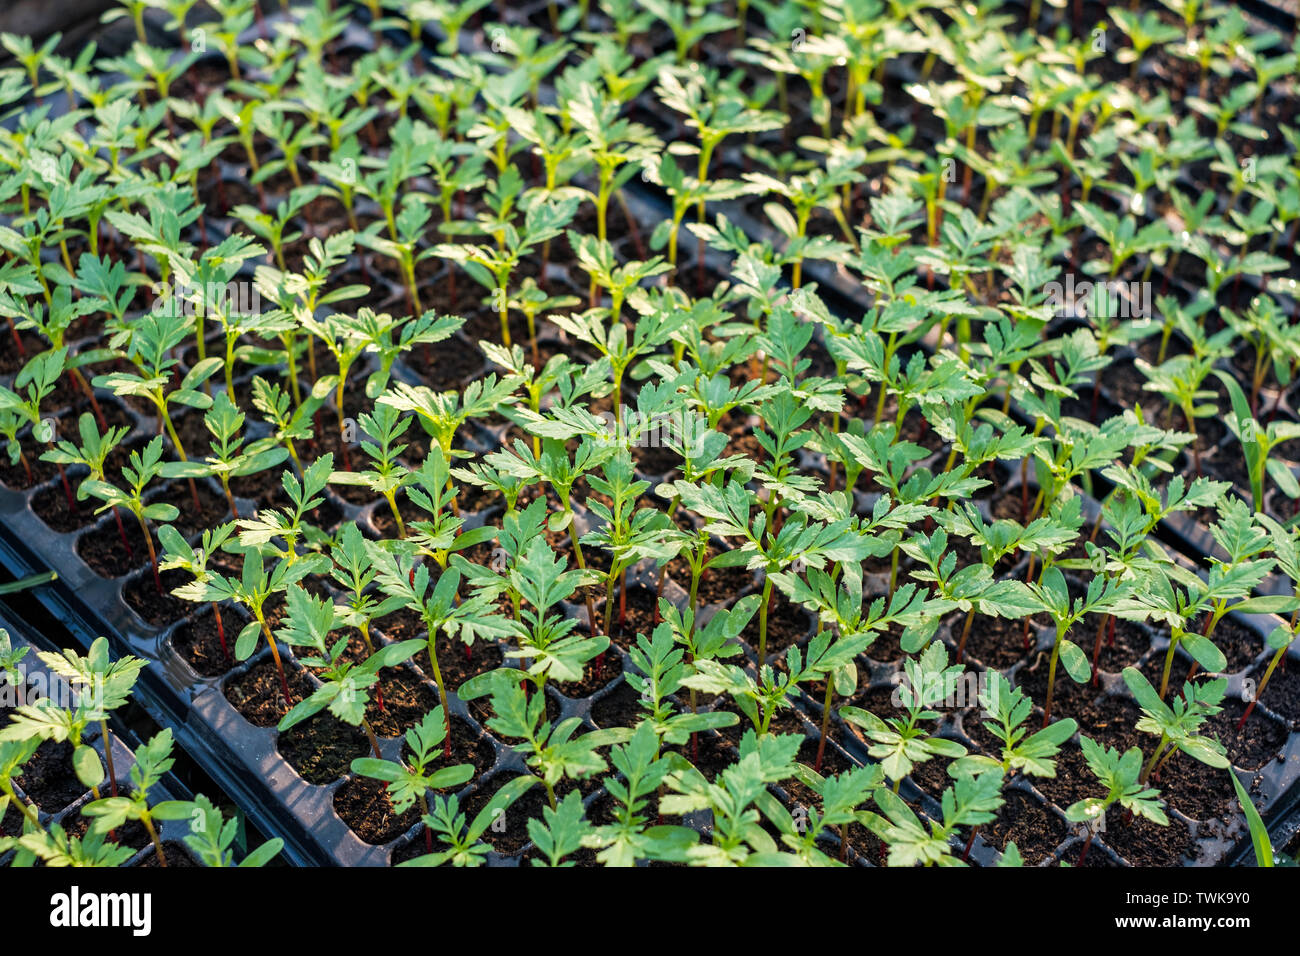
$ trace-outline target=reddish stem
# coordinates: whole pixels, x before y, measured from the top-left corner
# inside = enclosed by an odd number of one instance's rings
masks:
[[[26,351],[23,345],[18,331],[12,319],[9,319],[9,327],[17,349],[18,353],[21,358],[26,358]]]
[[[1089,849],[1092,843],[1094,832],[1090,826],[1088,835],[1080,852],[1078,861],[1078,865],[1082,866],[1086,858]]]
[[[214,601],[212,606],[217,626],[219,639],[224,657],[229,665],[232,661],[231,656],[229,652],[224,629],[224,624],[218,603]]]
[[[116,522],[120,538],[128,556],[128,560],[131,565],[135,565],[135,560],[133,550],[126,535],[120,514],[114,506],[112,512]]]

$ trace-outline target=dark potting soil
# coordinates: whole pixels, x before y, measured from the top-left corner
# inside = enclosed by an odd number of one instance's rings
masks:
[[[1224,699],[1222,712],[1210,718],[1203,728],[1203,733],[1220,740],[1226,748],[1230,760],[1236,765],[1247,770],[1258,770],[1267,762],[1278,756],[1286,741],[1287,733],[1285,728],[1256,709],[1247,723],[1239,729],[1238,725],[1247,705],[1238,700]]]
[[[966,662],[975,661],[998,670],[1004,669],[1022,660],[1026,655],[1023,636],[1023,621],[977,614],[973,620],[964,648],[964,658]],[[951,619],[953,647],[958,642],[965,622],[965,614],[958,614]],[[1031,629],[1030,637],[1031,649],[1035,640],[1035,635]],[[874,658],[876,654],[874,647],[868,649],[868,654]],[[952,657],[955,662],[955,652]]]
[[[1136,704],[1125,698],[1114,696],[1102,696],[1080,707],[1062,711],[1056,716],[1071,716],[1078,722],[1081,732],[1109,745],[1117,746],[1133,733],[1133,729],[1141,714]]]
[[[377,736],[390,737],[402,734],[416,724],[440,702],[435,689],[408,668],[386,669],[381,675],[381,681],[377,686],[382,695],[382,709],[380,705],[380,695],[372,688],[371,698],[366,710],[367,718]]]
[[[518,853],[530,840],[526,823],[529,819],[542,820],[542,808],[548,805],[545,788],[539,782],[531,787],[499,816],[496,821],[485,830],[481,838],[490,844],[499,852],[506,855]],[[500,788],[516,776],[512,774],[501,774],[487,782],[464,801],[466,819],[472,821],[477,813],[483,809]],[[566,783],[556,787],[557,801],[573,787]]]
[[[681,746],[665,748],[681,754],[707,779],[712,781],[738,759],[738,753],[734,745],[724,737],[718,734],[698,733],[694,738],[694,744],[689,740]]]
[[[193,576],[176,568],[160,572],[159,578],[162,586],[162,594],[158,589],[158,582],[154,578],[151,570],[146,570],[131,577],[122,588],[123,599],[144,621],[155,626],[163,626],[186,616],[194,611],[198,605],[171,594],[173,590],[192,581]]]
[[[621,609],[617,592],[614,599],[616,603],[613,611],[611,641],[627,650],[635,645],[638,635],[645,635],[648,639],[657,625],[657,599],[655,591],[649,588],[629,584],[626,590],[626,608],[621,627],[619,620]],[[603,598],[596,606],[597,620],[603,620],[603,609],[604,603]]]
[[[908,775],[916,786],[937,799],[941,797],[943,791],[953,784],[953,780],[947,773],[947,767],[950,762],[947,758],[938,757],[924,762],[915,763],[911,771]]]
[[[812,631],[814,624],[812,616],[801,607],[792,603],[782,595],[775,595],[767,619],[767,634],[766,653],[768,661],[806,636]],[[757,653],[760,641],[760,613],[756,612],[741,636]]]
[[[1062,663],[1058,660],[1056,669],[1052,708],[1053,715],[1073,715],[1098,695],[1099,690],[1090,683],[1077,684],[1067,674]],[[1015,672],[1014,683],[1023,689],[1026,695],[1039,707],[1045,706],[1050,666],[1050,650],[1043,650],[1036,653],[1032,663],[1022,667]]]
[[[1114,633],[1112,646],[1109,621],[1104,627],[1101,652],[1098,661],[1098,669],[1118,674],[1124,667],[1134,664],[1150,646],[1150,640],[1146,632],[1135,622],[1114,618]],[[1075,628],[1076,641],[1088,656],[1090,663],[1096,647],[1096,633],[1101,621],[1097,615],[1087,614]]]
[[[664,446],[645,445],[632,447],[631,452],[638,472],[643,475],[658,477],[668,475],[681,465],[682,459],[677,453]]]
[[[435,839],[427,841],[426,832],[423,827],[414,839],[394,849],[391,854],[390,865],[395,866],[399,864],[445,848]]]
[[[875,632],[876,636],[864,653],[870,660],[882,663],[891,663],[901,660],[904,655],[901,645],[901,637],[904,629],[896,624],[892,624],[883,631]]]
[[[468,305],[462,305],[458,314],[464,315],[466,319],[463,329],[473,340],[501,341],[501,326],[498,312],[479,303],[483,289],[463,273],[457,277],[457,299],[464,303],[468,299]],[[518,343],[528,351],[529,336],[526,317],[511,309],[508,318],[509,327],[512,344]],[[440,288],[440,298],[446,299],[446,292]],[[439,287],[445,286],[445,280],[438,282]],[[473,295],[465,295],[471,291]]]
[[[1105,831],[1100,835],[1106,844],[1135,866],[1166,866],[1179,865],[1195,854],[1195,846],[1189,826],[1177,817],[1169,817],[1169,826],[1161,826],[1140,816],[1127,821],[1127,814],[1121,810],[1113,810],[1108,813]]]
[[[439,666],[446,689],[452,692],[471,677],[497,669],[505,660],[502,650],[496,643],[481,641],[469,646],[458,640],[440,634],[435,643]],[[412,661],[429,680],[433,680],[434,672],[430,662],[427,647],[413,656]],[[392,629],[387,629],[384,634],[392,639]],[[421,633],[413,636],[423,636],[423,624],[420,623]]]
[[[1105,796],[1102,786],[1088,767],[1081,750],[1075,743],[1068,743],[1061,748],[1055,760],[1056,775],[1050,778],[1034,777],[1029,781],[1047,798],[1063,810],[1082,799],[1094,796]]]
[[[1065,823],[1031,795],[1018,790],[1005,790],[1004,795],[1005,804],[999,809],[996,820],[980,828],[980,834],[985,841],[1000,851],[1010,842],[1015,843],[1027,865],[1035,865],[1051,856],[1068,835]]]
[[[1227,665],[1223,673],[1235,673],[1249,667],[1264,647],[1262,639],[1252,630],[1228,617],[1224,617],[1218,622],[1211,636],[1212,641],[1227,658]],[[1194,629],[1194,633],[1200,633],[1204,622],[1197,618]],[[1167,628],[1155,631],[1160,636],[1169,637]],[[1164,656],[1158,654],[1162,665]]]
[[[251,500],[258,509],[269,507],[285,507],[291,504],[281,482],[281,472],[277,469],[269,469],[247,476],[237,477],[230,480],[231,491],[236,497]]]
[[[381,495],[377,497],[379,502],[371,513],[371,521],[381,537],[390,540],[400,537],[397,531],[397,524],[392,509],[385,498]],[[408,523],[412,518],[424,515],[402,494],[398,494],[396,498],[398,508],[404,523]],[[348,486],[340,486],[341,489]]]
[[[0,814],[0,836],[15,836],[22,833],[22,813],[16,809],[11,800]],[[4,722],[0,722],[1,727]]]
[[[1167,696],[1179,693],[1188,677],[1193,663],[1190,658],[1183,653],[1175,651],[1170,666],[1170,672]],[[1168,653],[1167,649],[1151,655],[1139,668],[1143,674],[1155,689],[1159,692],[1162,684],[1163,674]],[[1198,683],[1206,677],[1205,672],[1199,668],[1194,679]]]
[[[591,713],[592,720],[599,728],[630,727],[635,726],[644,715],[639,696],[627,680],[623,680],[612,690],[592,704]]]
[[[43,812],[54,813],[68,806],[86,792],[87,788],[78,780],[71,764],[73,746],[69,741],[57,742],[48,739],[40,745],[30,759],[22,766],[22,775],[16,778],[16,783]]]
[[[349,772],[352,760],[364,756],[373,756],[368,739],[363,731],[322,712],[279,734],[277,748],[284,759],[309,783],[327,785]]]
[[[199,866],[181,844],[173,842],[163,842],[163,851],[166,862],[168,868],[191,868]],[[138,864],[142,867],[160,867],[155,851],[144,855]]]
[[[226,631],[226,647],[232,656],[228,657],[221,644],[216,615],[211,613],[202,614],[181,623],[169,638],[173,648],[201,677],[216,677],[225,673],[234,666],[233,656],[235,640],[245,620],[230,609],[222,609],[222,622]]]
[[[79,530],[97,521],[99,517],[93,513],[100,502],[96,499],[76,501],[75,496],[76,484],[81,479],[75,479],[70,476],[69,481],[73,489],[75,505],[70,508],[67,495],[61,482],[37,492],[31,499],[31,508],[43,522],[55,532],[66,533]]]
[[[273,727],[284,717],[288,709],[283,699],[280,677],[273,661],[268,657],[255,664],[242,674],[225,684],[224,693],[228,701],[253,725],[263,727]],[[286,666],[285,674],[293,704],[314,692],[314,686],[305,673],[294,667]]]
[[[1213,768],[1182,752],[1175,754],[1150,781],[1151,785],[1159,787],[1166,802],[1191,819],[1229,821],[1238,813],[1235,795],[1225,770]],[[1150,756],[1159,738],[1153,735],[1146,735],[1144,740],[1138,742],[1146,756]]]
[[[30,469],[30,477],[21,462],[11,465],[6,455],[0,465],[0,482],[12,489],[21,491],[46,482],[57,475],[57,467],[52,463],[41,460],[33,448],[25,449],[27,462]],[[32,444],[29,437],[26,444]]]
[[[457,488],[456,503],[462,514],[479,513],[502,502],[501,494],[494,490],[465,482]],[[490,559],[491,553],[496,544],[495,539],[490,542],[485,542],[463,552],[468,560],[484,564]],[[481,556],[471,556],[471,552],[483,555]],[[481,552],[475,549],[483,548]]]
[[[47,346],[45,340],[28,330],[18,331],[18,338],[22,345],[22,352],[15,346],[11,327],[0,331],[4,338],[4,347],[0,349],[0,375],[9,375],[17,372],[34,356],[46,350]]]
[[[418,375],[420,382],[437,391],[459,390],[483,372],[486,356],[476,347],[454,338],[442,343],[437,343],[427,347],[417,346],[404,355],[403,360]]]
[[[121,515],[127,544],[125,548],[116,524],[110,516],[107,521],[84,533],[77,538],[75,549],[79,557],[98,575],[105,578],[117,578],[140,566],[149,564],[148,549],[138,522],[130,515],[122,511]]]
[[[395,811],[384,782],[365,777],[347,779],[334,793],[333,804],[337,813],[362,840],[371,845],[387,844],[409,830],[421,818],[418,804],[407,809],[405,813],[398,815]]]

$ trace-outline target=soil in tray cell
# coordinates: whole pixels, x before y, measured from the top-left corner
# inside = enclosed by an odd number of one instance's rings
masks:
[[[222,623],[225,629],[226,651],[222,648],[217,621],[215,614],[201,614],[180,624],[169,638],[173,648],[201,677],[216,677],[225,673],[233,667],[234,642],[245,620],[228,607],[222,609]]]
[[[110,517],[102,523],[82,533],[76,541],[75,549],[78,555],[97,575],[107,578],[120,577],[134,568],[147,565],[149,561],[147,544],[138,523],[130,514],[120,511],[126,540],[125,546],[115,521]],[[157,550],[158,545],[155,539],[154,545]]]
[[[654,589],[629,584],[626,591],[626,612],[620,625],[620,598],[616,589],[614,600],[615,605],[612,615],[612,626],[611,641],[627,650],[635,645],[638,635],[643,634],[649,637],[657,625],[657,598]],[[603,599],[595,603],[597,620],[603,622],[603,613],[604,603]]]
[[[337,720],[327,713],[322,712],[280,733],[276,745],[282,757],[309,783],[325,785],[347,774],[354,759],[365,756],[374,756],[364,731]]]
[[[490,844],[500,853],[507,855],[518,853],[529,841],[527,821],[531,819],[542,821],[542,808],[548,805],[546,792],[539,782],[531,787],[502,813],[493,824],[482,834],[482,839]],[[466,817],[470,820],[490,801],[499,788],[514,778],[512,774],[502,774],[495,777],[469,796],[464,803]],[[563,785],[556,790],[557,800],[562,798],[572,787]]]
[[[162,845],[167,868],[187,868],[199,866],[180,843],[166,842]],[[149,852],[143,856],[137,865],[144,867],[156,867],[160,866],[155,852]]]
[[[193,576],[176,568],[160,572],[159,578],[162,588],[161,593],[151,571],[147,569],[128,580],[122,590],[124,601],[148,624],[159,627],[169,624],[194,612],[198,605],[173,595],[172,590],[193,581]],[[227,634],[227,640],[231,642],[238,633],[237,629],[233,635]]]
[[[438,702],[438,696],[435,688],[410,669],[400,668],[383,671],[377,692],[372,691],[370,701],[366,709],[367,718],[378,737],[391,737],[404,733],[419,722]]]
[[[268,657],[255,664],[242,674],[230,680],[224,688],[225,697],[251,724],[263,727],[274,727],[288,711],[283,698],[280,679],[273,661]],[[314,686],[303,671],[293,667],[286,667],[285,677],[288,683],[292,702],[300,701],[314,692]]]
[[[1004,791],[1005,804],[998,812],[997,820],[980,828],[980,833],[985,841],[1000,851],[1005,850],[1008,843],[1015,842],[1026,865],[1035,865],[1051,856],[1069,834],[1064,822],[1032,795],[1016,790]]]
[[[813,620],[810,614],[802,608],[789,602],[783,595],[776,594],[775,589],[767,618],[767,633],[766,654],[769,659],[809,635],[813,627]],[[741,636],[757,652],[760,641],[760,625],[759,614],[757,610]]]
[[[70,477],[69,480],[74,489],[73,505],[69,506],[68,497],[61,482],[47,487],[33,495],[31,501],[32,510],[51,530],[62,533],[76,531],[98,521],[100,516],[94,513],[100,502],[94,499],[83,501],[75,500],[75,487],[80,479]]]
[[[603,729],[635,726],[642,718],[644,714],[639,695],[627,680],[623,680],[616,687],[594,702],[591,709],[591,717],[596,726]]]
[[[365,842],[372,845],[387,844],[403,834],[420,820],[420,810],[418,804],[409,808],[400,815],[396,813],[384,782],[369,778],[359,777],[346,780],[334,794],[333,803],[335,810],[348,826]]]
[[[200,507],[196,513],[188,481],[181,480],[168,482],[159,493],[149,496],[149,504],[166,503],[175,506],[179,512],[178,517],[171,522],[183,535],[189,536],[220,524],[229,517],[229,507],[224,496],[212,490],[206,483],[196,480],[193,485]]]
[[[1178,866],[1196,855],[1196,847],[1190,827],[1180,819],[1171,816],[1168,826],[1161,826],[1140,816],[1128,820],[1126,812],[1112,810],[1108,815],[1106,830],[1099,836],[1124,859],[1136,866]]]
[[[436,643],[438,663],[445,686],[448,691],[454,691],[469,678],[499,668],[505,660],[502,650],[493,642],[479,642],[469,646],[459,640],[440,635]],[[432,681],[434,673],[426,646],[413,657],[412,662]],[[392,630],[386,630],[385,634],[392,639]]]
[[[1284,726],[1262,714],[1257,707],[1245,725],[1239,725],[1247,705],[1238,700],[1224,699],[1222,712],[1210,718],[1201,732],[1224,743],[1230,760],[1237,766],[1247,770],[1257,770],[1278,756],[1287,739],[1287,733]]]
[[[483,354],[475,347],[454,338],[446,342],[434,344],[428,347],[418,346],[404,356],[404,361],[419,378],[420,382],[437,391],[460,390],[471,381],[482,373],[485,360]]]
[[[71,763],[73,747],[70,742],[44,741],[33,755],[23,766],[21,776],[16,778],[17,784],[43,812],[55,813],[72,803],[86,792],[87,788],[77,778]]]
[[[972,620],[963,651],[963,662],[974,660],[999,670],[1004,669],[1024,659],[1029,652],[1025,649],[1022,620],[988,616],[977,613]],[[960,639],[966,616],[960,613],[952,618],[952,639],[954,648]],[[866,653],[876,659],[878,652],[874,644]],[[1030,638],[1031,648],[1037,639],[1031,628]]]

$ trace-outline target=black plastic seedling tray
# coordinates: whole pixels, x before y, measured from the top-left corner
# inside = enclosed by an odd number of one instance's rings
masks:
[[[1269,708],[1267,695],[1252,717],[1285,734],[1285,740],[1273,758],[1257,766],[1233,766],[1251,793],[1271,832],[1282,835],[1297,826],[1293,816],[1300,807],[1300,723]],[[1254,859],[1243,817],[1227,828],[1222,821],[1199,821],[1180,814],[1184,822],[1195,829],[1198,847],[1197,864],[1248,862]],[[808,280],[816,282],[829,308],[843,316],[858,315],[870,306],[869,293],[845,274],[821,262],[805,263]],[[1229,674],[1228,698],[1242,699],[1248,693],[1246,680],[1253,674],[1257,678],[1260,666],[1272,653],[1264,651],[1264,639],[1282,621],[1270,616],[1230,615],[1225,619],[1249,628],[1257,635],[1260,652],[1240,671]],[[1206,527],[1186,520],[1165,522],[1161,530],[1164,543],[1181,551],[1185,561],[1201,568],[1213,542]],[[652,219],[656,205],[662,215],[665,199],[654,190],[634,183],[629,188],[637,195],[632,208],[644,208],[643,214]],[[1026,796],[1042,805],[1066,829],[1063,807],[1048,800],[1030,781],[1017,785]],[[978,708],[969,708],[955,719],[948,719],[945,732],[969,745],[970,739],[959,727],[979,722]],[[886,683],[902,670],[898,665],[867,660],[874,687]],[[761,224],[737,209],[727,214],[754,239],[768,236]],[[1085,837],[1071,830],[1070,835],[1043,858],[1043,862],[1058,860],[1080,844]],[[1104,687],[1104,696],[1131,702],[1130,693],[1117,674],[1109,674]],[[990,863],[996,855],[978,836],[970,858],[976,862]],[[857,743],[847,747],[858,761],[870,760],[853,730],[843,725],[844,738]],[[804,712],[815,721],[820,720],[820,703],[803,695]],[[1012,493],[1019,483],[1019,473],[1008,472],[1000,486],[1004,493]],[[938,813],[937,794],[918,788],[924,796],[923,808]],[[1050,649],[1052,637],[1050,631],[1037,629],[1037,650]],[[1096,500],[1084,494],[1089,526],[1100,510]],[[1140,664],[1167,647],[1167,638],[1163,644],[1157,641],[1143,657]],[[1300,665],[1300,656],[1293,647],[1286,656],[1292,667]],[[1104,852],[1115,864],[1128,862],[1108,847]],[[1012,680],[1016,671],[1027,665],[1027,661],[1004,671]],[[945,629],[941,634],[954,649],[957,643]],[[1093,846],[1105,845],[1104,835],[1094,839]],[[1273,581],[1267,590],[1278,591],[1283,585]],[[1236,441],[1229,436],[1221,440],[1220,447]]]
[[[1252,720],[1264,719],[1273,730],[1284,733],[1285,740],[1272,758],[1255,766],[1233,766],[1248,787],[1275,839],[1300,827],[1300,722],[1269,708],[1267,696],[1257,707]],[[1241,815],[1229,826],[1178,815],[1193,828],[1198,847],[1195,862],[1202,864],[1251,862],[1253,854]],[[804,263],[806,280],[814,282],[829,308],[844,318],[860,315],[872,305],[870,291],[843,271],[821,260]],[[1204,568],[1204,556],[1219,553],[1206,525],[1192,516],[1177,514],[1161,524],[1160,539],[1181,552],[1186,562]],[[1264,650],[1264,639],[1282,621],[1272,616],[1229,615],[1226,619],[1255,632],[1260,650],[1241,670],[1229,674],[1228,699],[1248,700],[1251,675],[1258,676],[1261,665],[1272,653]],[[670,213],[666,196],[653,186],[633,180],[626,188],[634,198],[630,204],[642,222],[653,222]],[[753,239],[778,238],[738,202],[720,204],[720,209]],[[980,722],[976,707],[946,721],[947,732],[969,745],[971,739],[960,731],[960,725]],[[1106,675],[1102,696],[1131,702],[1131,695],[1117,674]],[[888,682],[902,668],[868,660],[874,687]],[[1063,807],[1046,799],[1029,781],[1017,785],[1064,823]],[[1072,834],[1043,859],[1045,863],[1059,859],[1083,841],[1082,834]],[[1208,460],[1240,452],[1230,432],[1219,438]],[[990,863],[995,856],[978,837],[970,859]],[[1260,407],[1269,408],[1276,402],[1284,413],[1291,411],[1286,394],[1262,397]],[[1142,628],[1155,642],[1138,664],[1164,651],[1168,644]],[[804,694],[804,712],[815,720],[820,719],[820,704]],[[1282,582],[1270,579],[1260,592],[1291,593]],[[705,250],[706,268],[724,274],[713,250]],[[920,789],[925,796],[924,809],[937,813],[936,794]],[[1051,632],[1038,630],[1038,649],[1051,649]],[[1091,522],[1099,511],[1095,500],[1085,494],[1085,509]],[[862,745],[847,747],[858,760],[869,760]],[[1010,473],[1001,488],[1014,489],[1020,476]],[[1129,862],[1108,847],[1104,852],[1117,864]],[[1102,398],[1115,405],[1104,383],[1097,383]],[[1300,662],[1294,646],[1286,656],[1292,667]],[[1025,666],[1026,662],[1004,670],[1008,678]],[[851,729],[844,728],[845,739],[861,743]],[[1130,349],[1116,355],[1119,360],[1131,359],[1135,353]],[[955,649],[956,642],[946,631],[940,633]],[[1094,840],[1094,846],[1106,844],[1103,835]],[[691,256],[694,243],[683,246]],[[1030,420],[1013,406],[1021,420]],[[922,345],[933,351],[933,340]],[[689,262],[681,268],[692,269],[696,264]],[[1227,360],[1221,366],[1231,372]],[[1289,463],[1299,473],[1300,465]]]
[[[420,825],[380,844],[366,844],[335,811],[334,796],[352,781],[348,774],[327,784],[311,784],[279,753],[275,729],[252,726],[229,701],[223,689],[270,657],[267,649],[221,676],[202,677],[178,653],[172,641],[180,628],[209,612],[197,607],[183,620],[150,625],[124,600],[123,585],[144,580],[148,566],[125,568],[114,578],[97,575],[76,552],[77,532],[54,534],[30,507],[34,495],[59,491],[57,477],[23,493],[0,488],[0,561],[15,575],[55,569],[61,578],[37,596],[83,646],[100,633],[110,638],[117,653],[136,653],[152,662],[140,681],[140,701],[160,723],[172,727],[182,748],[192,754],[263,832],[286,839],[285,858],[295,864],[381,865],[419,853]],[[1292,825],[1288,817],[1300,800],[1300,746],[1295,724],[1261,705],[1255,717],[1284,727],[1287,742],[1266,766],[1238,768],[1277,833]],[[504,776],[524,769],[518,754],[484,730],[475,709],[451,695],[452,715],[465,723],[488,752],[475,782],[461,793],[468,801]],[[622,646],[613,646],[607,658],[611,680],[581,697],[567,697],[554,687],[547,689],[560,715],[581,717],[589,726],[599,726],[602,708],[630,690],[622,675],[630,666]],[[808,278],[816,281],[833,309],[849,316],[864,307],[862,286],[822,264],[807,263]],[[1250,849],[1243,828],[1198,832],[1203,862],[1248,861]],[[1082,839],[1065,828],[1060,804],[1028,784],[1015,784],[1019,794],[1055,819],[1066,835],[1042,855],[1043,864],[1064,858]],[[376,536],[383,502],[358,507],[333,491],[328,493],[331,526],[352,520]],[[628,187],[630,212],[646,237],[664,212],[663,197],[633,182]],[[836,718],[834,723],[840,742],[828,744],[828,766],[870,761],[856,734]],[[802,731],[816,748],[821,703],[805,696],[785,727]],[[862,662],[866,690],[889,686],[899,667],[897,660],[874,661],[869,650]],[[405,297],[401,287],[370,268],[373,307],[395,306]],[[944,733],[964,740],[979,717],[975,708],[965,708],[946,719]],[[938,806],[924,780],[909,780],[903,793],[932,815]],[[498,445],[505,428],[477,430],[473,440],[486,451]],[[134,439],[156,434],[156,423],[131,411]],[[656,576],[643,569],[629,575],[629,585],[653,593]],[[974,862],[990,863],[996,850],[980,836],[970,854]],[[511,853],[493,854],[492,863],[516,866],[527,851],[527,840]],[[1127,689],[1107,674],[1098,696],[1127,698]],[[1097,858],[1128,863],[1108,845],[1104,834],[1095,841]],[[238,163],[222,163],[215,174],[226,184],[239,183]],[[399,365],[394,374],[409,381],[429,381],[417,366]],[[705,265],[712,273],[725,274],[725,260],[706,249]],[[402,738],[386,737],[380,746],[387,758],[396,759]],[[766,231],[757,221],[727,212],[755,237]],[[724,734],[708,734],[709,740],[726,749],[741,727]],[[363,46],[373,42],[367,32],[351,30],[344,41]],[[793,808],[801,805],[797,785],[778,794]],[[1251,665],[1231,676],[1230,694],[1238,692]],[[851,848],[844,858],[861,863],[879,862]],[[584,793],[589,806],[603,799],[598,786]],[[693,270],[692,243],[684,242],[685,268]],[[473,338],[461,332],[454,343],[473,350]],[[1245,621],[1261,636],[1272,626],[1260,621]],[[671,583],[663,596],[680,601],[685,596]],[[760,586],[753,578],[726,603]],[[404,671],[431,687],[419,669],[409,665]],[[470,516],[470,524],[492,518],[490,510]],[[1011,676],[1029,664],[1025,661],[1002,669]],[[1155,637],[1142,660],[1161,652]],[[223,223],[209,221],[210,233],[219,238]],[[1199,828],[1206,822],[1184,817],[1185,824]],[[108,532],[111,518],[103,517],[97,527]],[[813,629],[811,619],[801,638],[805,641]],[[1051,639],[1037,632],[1038,647]],[[779,663],[785,648],[769,657]],[[586,617],[575,605],[568,612]],[[747,644],[751,669],[755,654]]]
[[[36,655],[37,651],[57,651],[50,641],[30,632],[26,624],[14,618],[6,611],[0,611],[0,629],[8,632],[13,648],[28,647],[28,652],[21,661],[24,703],[35,699],[25,695],[38,694],[58,700],[69,699],[67,685],[61,677],[52,673]],[[79,820],[82,808],[94,799],[93,792],[83,789],[68,766],[66,776],[72,783],[72,787],[49,780],[42,781],[40,790],[25,790],[22,775],[15,782],[17,795],[37,805],[41,823],[47,827],[56,823],[67,829]],[[198,865],[182,838],[187,834],[187,821],[161,821],[158,833],[171,865]],[[113,763],[120,789],[130,789],[129,774],[136,759],[115,720],[109,722]],[[151,803],[167,800],[187,800],[192,797],[170,774],[150,790]],[[155,849],[147,842],[125,865],[134,866],[155,861]],[[102,736],[96,728],[85,739],[103,758],[105,751]],[[58,794],[71,794],[75,789],[79,794],[65,804]],[[3,822],[6,826],[16,820],[12,811]],[[0,866],[13,857],[11,853],[0,857]],[[16,695],[19,688],[9,687],[5,691]],[[106,783],[101,794],[108,795]],[[55,746],[47,741],[42,748]]]

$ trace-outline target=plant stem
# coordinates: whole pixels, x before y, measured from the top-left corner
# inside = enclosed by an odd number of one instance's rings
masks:
[[[140,818],[148,833],[153,844],[157,859],[161,867],[167,867],[166,859],[161,842],[154,826],[149,816],[147,814]]]
[[[104,751],[111,792],[114,798],[118,796],[118,791],[112,751],[112,738],[108,724],[107,717],[100,720],[101,738]]]
[[[1053,646],[1049,664],[1048,685],[1044,710],[1043,727],[1047,727],[1049,723],[1053,701],[1055,677],[1060,645],[1064,635],[1062,629],[1058,627],[1057,636]]]
[[[367,736],[375,758],[382,759],[382,757],[377,739],[373,729],[368,719],[362,718],[362,727]]]
[[[156,551],[154,547],[151,534],[143,515],[138,515],[139,523],[146,542],[150,559],[151,567],[157,590],[159,595],[164,594],[161,582],[158,566]]]
[[[1287,647],[1285,646],[1278,649],[1270,660],[1265,672],[1253,697],[1236,726],[1239,731],[1244,726],[1263,693],[1274,671],[1285,654]]]
[[[451,714],[448,704],[446,690],[437,657],[435,644],[436,640],[436,630],[432,627],[428,627],[428,650],[430,661],[444,714],[446,730],[444,745],[444,758],[451,759],[451,746],[452,730],[450,718]]]
[[[970,632],[975,611],[973,604],[966,616],[959,643],[956,654],[956,663],[960,664],[963,660],[964,651],[964,647]]]
[[[280,678],[283,697],[286,708],[288,708],[290,701],[290,694],[287,679],[274,637],[266,621],[259,611],[258,619],[269,645],[276,668]]]
[[[766,653],[768,614],[769,606],[772,590],[772,580],[770,576],[765,574],[761,601],[759,611],[759,625],[760,631],[758,653],[758,667],[760,671],[764,667]]]
[[[824,752],[827,740],[829,720],[834,696],[834,684],[833,675],[826,674],[826,691],[824,699],[821,727],[821,735],[816,756],[814,770],[820,774]]]

